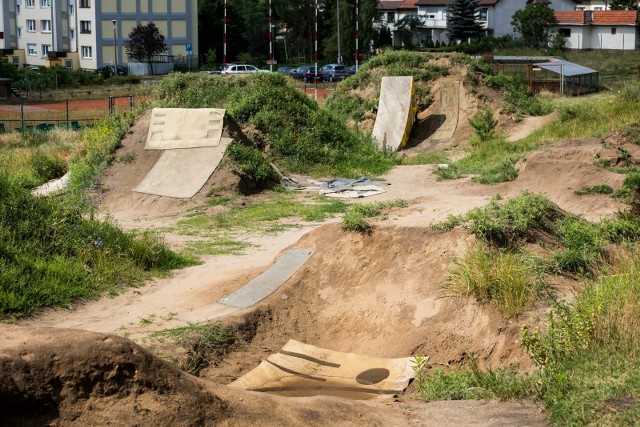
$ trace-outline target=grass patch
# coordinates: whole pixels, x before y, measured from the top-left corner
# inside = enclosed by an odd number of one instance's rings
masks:
[[[184,252],[189,255],[235,255],[242,254],[246,248],[251,245],[248,243],[221,237],[215,237],[206,241],[190,241],[186,243]]]
[[[478,243],[468,249],[464,259],[456,261],[450,272],[444,287],[446,294],[458,297],[473,295],[480,303],[494,303],[507,317],[515,317],[522,313],[541,293],[546,286],[544,278],[545,268],[541,258],[519,251],[512,251],[490,247],[482,243]]]
[[[600,278],[586,287],[573,304],[559,303],[549,315],[549,328],[545,331],[532,331],[525,327],[523,331],[523,346],[542,368],[537,395],[546,404],[552,423],[560,425],[636,425],[640,419],[638,408],[638,398],[640,394],[640,372],[636,368],[639,358],[640,342],[637,338],[640,327],[640,259],[633,250],[623,253],[601,270]]]
[[[427,401],[485,399],[491,398],[508,399],[517,399],[532,395],[535,389],[535,382],[532,376],[521,375],[512,370],[506,369],[481,371],[475,361],[460,369],[447,372],[437,369],[430,373],[425,367],[414,368],[416,375],[414,382],[417,387],[417,396]]]
[[[78,206],[70,204],[59,198],[37,198],[7,178],[5,174],[0,174],[0,284],[0,319],[15,318],[29,315],[41,308],[55,306],[67,306],[76,299],[94,298],[106,292],[111,292],[126,284],[135,285],[152,273],[157,273],[194,264],[194,259],[173,253],[158,236],[151,233],[125,233],[112,224],[85,218],[80,213]]]
[[[397,199],[392,201],[370,203],[366,204],[356,204],[349,206],[344,215],[342,221],[342,230],[367,233],[372,231],[372,227],[365,218],[377,217],[384,220],[384,211],[395,207],[400,208],[408,206],[407,202],[401,199]]]
[[[211,215],[196,213],[191,217],[178,222],[177,227],[180,233],[191,235],[200,235],[209,230],[225,230],[244,229],[258,231],[265,231],[279,225],[278,221],[289,218],[299,218],[305,221],[314,222],[320,222],[346,211],[347,205],[342,201],[325,197],[315,197],[309,202],[297,200],[293,195],[286,193],[277,195],[268,201],[252,203],[245,205],[232,205],[227,211]],[[234,199],[217,199],[221,204],[230,205]]]
[[[580,190],[576,190],[575,193],[577,195],[601,194],[612,194],[615,192],[611,186],[604,184],[600,185],[596,185],[591,187],[584,187]]]
[[[229,347],[235,343],[236,339],[233,329],[218,322],[197,324],[190,324],[189,326],[153,332],[150,338],[162,341],[168,339],[174,340],[179,345],[187,348],[187,359],[181,368],[193,375],[198,376],[201,370],[208,366],[223,354]]]
[[[440,151],[432,151],[420,153],[414,156],[407,156],[403,157],[399,160],[399,164],[404,165],[411,165],[434,164],[445,164],[449,163],[448,158],[444,152]]]

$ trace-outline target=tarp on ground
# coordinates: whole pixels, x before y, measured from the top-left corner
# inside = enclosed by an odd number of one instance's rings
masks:
[[[158,150],[180,149],[206,147],[216,147],[221,143],[225,110],[209,108],[194,109],[178,108],[153,108],[145,149]]]
[[[380,149],[392,151],[396,151],[406,145],[414,123],[417,111],[417,106],[415,98],[415,90],[412,76],[403,76],[399,77],[383,77],[376,119],[372,135]]]
[[[270,356],[257,367],[229,385],[232,387],[287,396],[306,396],[325,395],[362,400],[384,395],[391,396],[401,393],[415,375],[412,366],[412,358],[402,358],[388,359],[334,351],[290,340],[279,352]]]
[[[359,198],[371,196],[384,193],[383,186],[390,185],[388,182],[374,181],[366,177],[361,177],[357,179],[351,179],[341,178],[318,180],[305,176],[283,176],[281,180],[281,185],[288,189],[307,191],[318,191],[320,195],[335,198]]]

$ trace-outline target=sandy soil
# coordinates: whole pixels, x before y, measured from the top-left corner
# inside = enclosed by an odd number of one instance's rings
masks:
[[[335,350],[389,357],[427,354],[433,367],[454,366],[476,356],[485,367],[515,366],[526,370],[532,365],[519,346],[519,325],[530,317],[507,321],[494,309],[471,300],[444,299],[440,287],[451,263],[474,239],[463,232],[441,233],[431,231],[427,225],[484,204],[494,195],[515,196],[526,190],[545,194],[562,208],[593,220],[613,213],[625,207],[603,195],[576,196],[574,191],[588,185],[607,184],[619,189],[621,177],[593,166],[594,157],[617,159],[619,140],[607,143],[594,139],[554,144],[549,150],[531,155],[519,165],[521,175],[514,182],[486,187],[464,180],[438,182],[431,166],[407,166],[395,168],[383,178],[391,183],[386,192],[365,201],[401,198],[411,202],[407,208],[395,210],[368,235],[345,232],[336,224],[312,225],[272,235],[247,235],[252,246],[242,255],[202,257],[203,264],[171,273],[170,277],[155,280],[138,289],[127,290],[116,297],[87,302],[67,310],[50,310],[17,326],[0,328],[0,363],[4,363],[0,381],[11,382],[14,394],[32,396],[26,402],[49,405],[32,424],[77,425],[134,422],[168,425],[181,414],[179,425],[329,425],[544,425],[544,417],[535,404],[494,402],[353,402],[324,397],[287,399],[227,389],[225,385],[249,370],[291,338]],[[226,193],[239,184],[224,164],[192,200],[176,200],[131,192],[157,159],[158,153],[143,150],[150,115],[145,115],[135,124],[122,143],[116,157],[133,152],[134,162],[116,162],[101,181],[105,194],[99,212],[126,228],[151,229],[171,226],[205,201],[208,193]],[[250,324],[253,338],[227,356],[218,365],[203,372],[201,380],[179,372],[129,341],[106,333],[129,337],[144,345],[150,331],[181,325],[193,312],[208,319],[223,318],[231,324]],[[257,305],[245,310],[223,310],[214,303],[263,271],[289,246],[315,249],[312,259],[274,294]],[[178,249],[187,237],[169,234],[168,241]],[[29,375],[24,376],[24,363],[36,360]],[[44,328],[74,328],[93,333]],[[185,410],[168,415],[179,406]],[[41,384],[56,384],[47,389]]]

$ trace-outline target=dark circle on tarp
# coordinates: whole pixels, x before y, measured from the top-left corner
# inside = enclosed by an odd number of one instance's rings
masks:
[[[388,369],[382,368],[375,368],[364,371],[357,375],[356,380],[359,384],[367,385],[371,385],[376,384],[384,380],[389,377],[390,373]]]

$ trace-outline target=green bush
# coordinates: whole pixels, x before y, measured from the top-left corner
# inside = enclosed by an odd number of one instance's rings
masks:
[[[484,108],[484,109],[475,114],[473,117],[468,119],[469,123],[475,131],[475,135],[480,143],[492,139],[495,133],[495,129],[498,123],[494,118],[494,111],[490,108]]]
[[[46,152],[40,149],[37,149],[31,158],[32,168],[36,176],[43,182],[62,177],[66,171],[66,164],[63,158],[50,151]]]
[[[504,182],[509,182],[515,180],[519,175],[518,171],[515,167],[516,161],[513,159],[507,159],[498,165],[485,171],[478,177],[473,180],[477,182],[490,185]]]
[[[522,313],[526,307],[534,301],[545,287],[544,276],[544,268],[540,259],[532,255],[521,252],[508,251],[489,247],[480,243],[469,248],[464,259],[456,261],[446,281],[445,290],[450,295],[457,296],[472,295],[480,302],[495,304],[507,317],[514,317]]]
[[[261,151],[254,147],[247,146],[234,142],[227,149],[229,155],[235,162],[234,172],[241,177],[249,179],[255,182],[257,188],[268,188],[278,181],[278,176],[263,155]]]
[[[407,206],[407,202],[401,199],[397,199],[392,201],[370,203],[366,204],[354,204],[348,207],[343,217],[342,224],[343,230],[353,231],[367,233],[371,232],[372,228],[365,218],[377,217],[381,217],[384,210],[395,207],[401,208]]]

